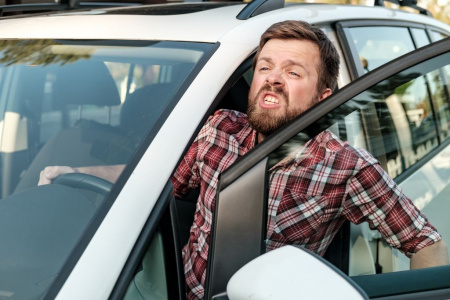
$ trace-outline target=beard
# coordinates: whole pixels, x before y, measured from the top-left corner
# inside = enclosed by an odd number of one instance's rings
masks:
[[[273,88],[267,84],[260,89],[256,96],[251,99],[249,95],[249,100],[247,112],[248,120],[250,125],[254,129],[259,133],[267,137],[297,117],[302,111],[295,111],[289,110],[288,101],[288,96],[282,88],[276,87]],[[270,91],[275,93],[280,96],[280,101],[284,101],[286,104],[283,108],[285,113],[281,114],[279,112],[275,112],[270,109],[263,109],[259,107],[258,100],[260,97],[260,95],[266,91]]]

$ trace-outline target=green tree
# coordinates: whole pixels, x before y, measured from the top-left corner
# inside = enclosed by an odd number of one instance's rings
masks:
[[[2,64],[10,65],[19,63],[23,64],[40,65],[46,65],[59,63],[62,65],[76,61],[80,59],[88,59],[92,54],[87,50],[78,53],[74,51],[59,51],[61,52],[54,51],[54,46],[61,46],[63,45],[52,40],[0,40],[0,50],[2,53],[0,60],[1,65]]]
[[[433,17],[447,24],[450,24],[450,0],[418,0],[418,6],[430,11]],[[318,3],[343,4],[359,5],[374,6],[374,0],[323,0],[325,1],[317,0],[285,0],[291,2],[305,2],[312,3],[316,2]],[[391,8],[399,8],[399,6],[386,1],[384,6]],[[402,7],[399,9],[401,9],[413,12],[417,12],[416,10]]]

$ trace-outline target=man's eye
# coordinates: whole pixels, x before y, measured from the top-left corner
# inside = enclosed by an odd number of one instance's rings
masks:
[[[298,77],[300,76],[298,73],[294,72],[290,71],[292,72],[289,72],[290,75]]]
[[[260,67],[259,69],[260,71],[264,71],[268,70],[268,67]]]

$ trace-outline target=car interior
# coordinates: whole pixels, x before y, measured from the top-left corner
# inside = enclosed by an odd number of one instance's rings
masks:
[[[0,153],[3,161],[2,174],[2,195],[6,196],[34,186],[38,183],[40,171],[47,166],[58,165],[65,165],[74,167],[85,166],[126,164],[133,155],[148,131],[156,122],[163,111],[194,64],[189,62],[159,67],[161,72],[165,71],[161,81],[149,83],[139,83],[145,75],[141,70],[146,67],[139,64],[128,66],[128,74],[122,75],[121,85],[128,76],[126,89],[119,85],[115,68],[121,67],[122,74],[126,64],[119,62],[109,62],[100,57],[96,59],[75,59],[61,67],[56,64],[49,64],[44,66],[22,65],[14,66],[5,71],[4,79],[9,75],[13,77],[15,72],[14,82],[3,81],[3,85],[10,85],[10,92],[5,110],[5,126],[15,127],[21,130],[18,136],[3,136],[3,149]],[[5,149],[6,145],[10,145],[11,150]]]
[[[62,112],[62,130],[48,140],[38,152],[36,156],[21,177],[15,189],[16,192],[35,186],[38,182],[40,171],[47,166],[60,165],[74,166],[91,165],[114,164],[125,163],[133,152],[133,148],[127,149],[125,135],[118,129],[90,120],[83,119],[83,107],[92,106],[102,107],[105,111],[104,115],[109,115],[112,107],[120,105],[120,98],[114,81],[104,63],[99,61],[79,61],[58,70],[53,87],[53,94],[52,105]],[[77,113],[76,123],[71,126],[69,114]],[[46,74],[42,74],[44,78]]]

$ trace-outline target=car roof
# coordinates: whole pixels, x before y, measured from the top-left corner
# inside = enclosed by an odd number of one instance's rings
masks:
[[[271,24],[286,19],[301,19],[314,24],[351,20],[355,20],[355,16],[361,20],[395,20],[413,22],[443,27],[450,32],[450,26],[427,16],[381,7],[356,6],[350,5],[308,4],[287,5],[286,7],[261,14],[244,21],[235,18],[246,4],[235,5],[211,3],[178,3],[176,4],[152,5],[73,11],[54,14],[31,16],[23,18],[9,18],[1,20],[0,33],[0,38],[24,38],[81,39],[154,40],[191,41],[215,43],[228,33],[237,30],[245,31],[246,26],[262,26],[262,30],[256,30],[255,34],[261,32]]]

